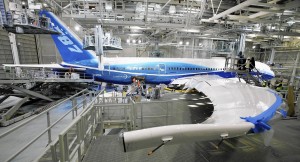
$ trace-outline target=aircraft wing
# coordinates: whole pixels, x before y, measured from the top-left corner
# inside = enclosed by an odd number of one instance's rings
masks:
[[[243,83],[236,80],[222,78],[214,75],[200,75],[198,76],[188,77],[175,80],[170,84],[184,84],[186,89],[196,89],[200,92],[203,92],[212,102],[214,106],[214,112],[207,120],[202,123],[196,124],[192,124],[172,125],[145,129],[127,132],[123,132],[123,142],[125,151],[129,151],[144,148],[157,146],[163,143],[173,144],[190,141],[212,140],[230,138],[244,135],[251,131],[255,133],[263,132],[272,128],[268,125],[268,121],[275,115],[276,111],[280,106],[282,102],[281,97],[275,92],[268,88],[258,87]]]

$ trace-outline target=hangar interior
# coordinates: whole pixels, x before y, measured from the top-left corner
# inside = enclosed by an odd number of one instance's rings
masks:
[[[47,10],[52,12],[60,18],[73,32],[79,36],[85,49],[95,49],[95,35],[94,30],[97,25],[101,25],[104,37],[104,57],[137,57],[210,59],[215,58],[233,58],[242,54],[245,58],[252,57],[256,60],[269,65],[275,74],[275,78],[270,81],[269,85],[283,96],[284,100],[288,101],[289,85],[293,86],[293,94],[294,116],[299,119],[300,59],[300,0],[295,0],[0,0],[0,26],[0,65],[5,64],[46,64],[61,63],[62,59],[52,38],[51,34],[60,34],[49,27],[52,23],[38,17],[39,10]],[[185,123],[199,123],[194,121],[187,121],[186,117],[176,120],[167,119],[169,115],[176,116],[176,112],[186,113],[181,108],[188,104],[191,100],[181,103],[168,98],[148,103],[139,103],[134,100],[123,101],[121,94],[112,91],[112,96],[107,96],[104,91],[92,91],[84,89],[99,85],[91,78],[86,77],[72,81],[56,81],[46,82],[40,81],[28,84],[27,77],[15,79],[7,69],[0,68],[0,104],[14,91],[21,91],[27,95],[18,95],[24,98],[18,102],[19,106],[12,106],[13,112],[28,100],[28,95],[41,99],[41,103],[37,102],[38,110],[25,107],[30,111],[21,114],[18,119],[6,120],[5,127],[0,128],[0,148],[4,153],[0,161],[20,161],[24,158],[29,161],[137,161],[145,160],[150,161],[251,161],[255,160],[300,161],[298,153],[300,143],[291,140],[299,131],[299,120],[289,120],[281,125],[277,124],[276,128],[288,133],[287,135],[275,134],[275,139],[272,143],[272,147],[264,147],[258,136],[226,140],[217,150],[219,140],[209,142],[166,146],[161,148],[151,156],[147,156],[148,149],[127,153],[122,152],[122,148],[117,134],[124,129],[132,130],[162,125]],[[35,132],[35,137],[41,133],[40,137],[34,139],[26,138],[24,145],[12,148],[12,152],[7,151],[10,145],[18,145],[16,137],[7,135],[11,133],[17,135],[20,128],[24,130],[30,127],[30,122],[39,117],[49,128]],[[69,104],[73,108],[65,112],[67,117],[57,115],[54,106],[58,104]],[[47,145],[38,154],[28,153],[41,146],[39,140],[47,141]],[[6,116],[13,117],[10,111],[0,105],[1,115],[1,122]],[[130,110],[136,107],[141,115],[134,120]],[[210,114],[210,101],[206,101],[205,113]],[[197,116],[196,120],[205,120],[206,116]],[[156,114],[150,114],[153,108],[158,108]],[[175,108],[173,114],[166,114],[171,108]],[[148,119],[147,115],[154,115],[156,119]],[[102,132],[103,128],[112,131],[107,133]],[[51,137],[51,127],[57,127],[62,128],[57,130],[52,129]],[[201,98],[205,98],[205,94],[197,94]],[[16,141],[10,144],[4,141]],[[255,155],[260,156],[255,158],[248,158]],[[66,69],[60,76],[65,76]],[[91,118],[101,124],[97,125]],[[130,114],[125,118],[125,112]],[[105,112],[109,116],[102,116]],[[276,90],[278,84],[282,85]],[[62,122],[59,126],[54,124]],[[35,22],[39,22],[37,28]],[[39,67],[36,71],[42,71]],[[83,118],[77,119],[77,115]],[[57,117],[57,123],[53,122]],[[96,108],[101,107],[101,111]]]

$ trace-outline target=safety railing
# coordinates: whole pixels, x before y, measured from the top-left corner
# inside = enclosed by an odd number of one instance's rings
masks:
[[[158,126],[174,124],[173,118],[173,113],[174,113],[172,108],[175,101],[153,101],[149,102],[138,102],[134,104],[134,113],[135,119],[134,123],[136,124],[135,127],[136,129],[140,129],[154,127]]]
[[[74,119],[78,113],[77,113],[80,108],[82,112],[83,111],[88,107],[90,106],[87,101],[91,100],[95,95],[95,93],[91,92],[86,89],[84,89],[78,93],[58,103],[47,110],[38,115],[24,123],[19,125],[8,131],[0,135],[0,138],[7,136],[12,133],[26,124],[30,124],[30,122],[36,119],[44,117],[46,118],[45,123],[46,121],[47,128],[43,130],[34,138],[30,140],[27,144],[23,146],[16,152],[4,161],[12,161],[16,159],[20,160],[20,159],[19,155],[23,153],[27,154],[29,154],[25,152],[29,147],[33,147],[36,143],[40,143],[41,142],[37,140],[45,140],[45,136],[47,136],[48,141],[47,143],[51,145],[53,137],[54,136],[52,132],[54,128],[52,128],[58,125],[58,124],[68,116],[71,116],[68,114],[72,113],[72,119]],[[56,107],[65,103],[71,100],[72,100],[72,108],[51,124],[51,111],[56,108]],[[43,147],[41,148],[35,148],[37,151],[34,152],[35,154],[41,151]],[[51,147],[51,149],[55,150],[55,147]],[[31,161],[34,160],[35,156],[33,159],[27,160]],[[53,116],[52,118],[55,117],[57,116]],[[29,153],[33,154],[32,152]],[[81,96],[81,98],[78,97]],[[79,102],[77,101],[80,100]]]
[[[82,161],[83,158],[91,142],[94,138],[96,136],[95,131],[100,129],[102,135],[102,130],[108,128],[123,128],[129,130],[144,128],[165,125],[174,124],[172,108],[176,101],[164,101],[142,102],[136,102],[129,97],[124,98],[122,97],[113,97],[105,96],[104,91],[102,91],[92,100],[90,104],[81,114],[77,116],[69,126],[59,134],[59,138],[48,146],[44,154],[36,159],[41,162],[46,160],[57,161]],[[161,121],[155,125],[150,124],[158,120]],[[151,113],[150,109],[154,109],[155,113]]]
[[[132,121],[132,117],[130,112],[132,111],[132,104],[122,104],[118,103],[120,104],[105,104],[95,105],[96,108],[99,112],[100,110],[101,118],[101,127],[102,129],[113,128],[123,128],[127,130],[131,130],[133,125]]]
[[[36,161],[46,161],[50,159],[52,161],[76,161],[76,160],[80,161],[86,152],[98,123],[100,122],[101,114],[100,109],[94,105],[100,101],[99,98],[103,98],[104,90],[103,90],[87,104],[81,113],[73,120],[71,124],[59,134],[59,138],[48,145],[44,154],[36,159]],[[72,108],[74,109],[73,113],[76,114],[76,108]]]

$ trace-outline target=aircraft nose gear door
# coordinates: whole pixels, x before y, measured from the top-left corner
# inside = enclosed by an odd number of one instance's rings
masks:
[[[165,74],[166,72],[166,68],[165,64],[159,64],[158,67],[158,74]]]

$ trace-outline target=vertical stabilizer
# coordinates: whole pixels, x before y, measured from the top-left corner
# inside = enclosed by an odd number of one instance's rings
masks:
[[[55,15],[51,12],[45,11],[41,11],[39,15],[50,18],[53,29],[61,33],[62,34],[56,35],[58,34],[53,34],[51,35],[54,42],[56,46],[59,51],[62,58],[64,62],[71,64],[82,65],[80,66],[98,67],[98,60],[96,56],[92,51],[84,50],[83,49],[83,45],[79,38]]]

